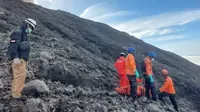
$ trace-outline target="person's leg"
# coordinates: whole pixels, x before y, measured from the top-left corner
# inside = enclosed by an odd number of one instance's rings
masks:
[[[165,102],[163,98],[166,97],[170,96],[169,95],[168,93],[164,92],[160,92],[158,95],[159,100],[163,102],[165,105]]]
[[[137,99],[136,98],[136,90],[137,92],[136,88],[137,90],[137,85],[135,85],[136,81],[137,80],[133,80],[135,79],[134,76],[130,75],[127,75],[130,83],[130,94],[133,100]],[[135,88],[135,86],[136,86],[136,87]]]
[[[133,89],[133,94],[135,99],[137,96],[137,85],[136,76],[134,76],[136,75],[132,76],[133,81],[132,79]]]
[[[126,95],[130,95],[130,84],[128,79],[126,75],[124,75],[124,86],[126,91]]]
[[[126,75],[122,74],[120,74],[120,87],[125,88],[127,88],[128,84],[127,86],[127,80]]]
[[[145,97],[146,95],[147,99],[150,99],[149,89],[150,89],[149,81],[146,77],[145,80]]]
[[[21,64],[16,64],[12,63],[13,73],[14,77],[12,87],[12,94],[13,98],[20,98],[21,96],[21,92],[24,86],[25,81],[26,77],[26,62],[23,60],[21,60]]]
[[[151,84],[150,87],[152,98],[152,100],[156,101],[157,100],[156,93],[156,89],[155,84]]]
[[[132,88],[131,84],[132,86],[131,79],[130,75],[127,75],[128,81],[129,79],[130,91],[130,95],[132,98],[132,89],[131,86]]]
[[[174,108],[174,109],[178,111],[178,107],[177,103],[175,99],[175,95],[170,95],[169,97],[172,104],[173,104]]]
[[[123,82],[121,74],[117,74],[119,75],[119,87],[121,87]]]

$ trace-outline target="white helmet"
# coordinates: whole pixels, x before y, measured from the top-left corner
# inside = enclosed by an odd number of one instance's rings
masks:
[[[120,56],[125,56],[125,54],[126,53],[122,52],[121,51]]]
[[[25,19],[27,20],[23,20],[26,22],[30,25],[31,25],[31,26],[33,29],[34,30],[36,26],[36,21],[30,18]]]

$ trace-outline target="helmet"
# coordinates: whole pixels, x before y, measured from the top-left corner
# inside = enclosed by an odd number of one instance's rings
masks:
[[[25,19],[27,20],[23,20],[30,25],[32,30],[34,30],[36,26],[36,21],[30,18]]]
[[[128,49],[129,54],[130,53],[135,51],[135,48],[131,47],[129,48]]]
[[[163,69],[162,72],[163,75],[168,75],[168,73],[167,69]]]
[[[125,56],[125,54],[126,53],[122,52],[121,51],[120,56]]]
[[[149,57],[156,58],[156,56],[157,56],[155,52],[149,52],[148,55]]]

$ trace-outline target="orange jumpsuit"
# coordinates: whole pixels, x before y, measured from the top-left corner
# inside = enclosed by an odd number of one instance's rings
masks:
[[[129,85],[129,81],[126,75],[125,66],[125,59],[122,55],[119,59],[118,58],[114,65],[116,69],[120,79],[120,85],[119,83],[120,87],[116,88],[116,91],[119,93],[124,94],[128,94]]]

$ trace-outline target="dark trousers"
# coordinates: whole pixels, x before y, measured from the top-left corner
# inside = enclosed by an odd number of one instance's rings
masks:
[[[170,94],[166,92],[162,92],[158,94],[159,100],[161,100],[165,105],[165,102],[163,98],[165,97],[169,97],[172,104],[173,104],[174,108],[174,109],[178,111],[178,107],[175,99],[175,94]]]
[[[137,87],[136,76],[134,75],[127,75],[128,79],[129,79],[130,87],[130,94],[133,100],[135,100],[137,95]]]
[[[151,91],[152,99],[152,100],[156,101],[157,100],[156,93],[156,88],[155,83],[151,83],[149,78],[146,76],[145,77],[145,90],[146,88],[145,97],[146,95],[147,99],[150,99],[150,93]]]

